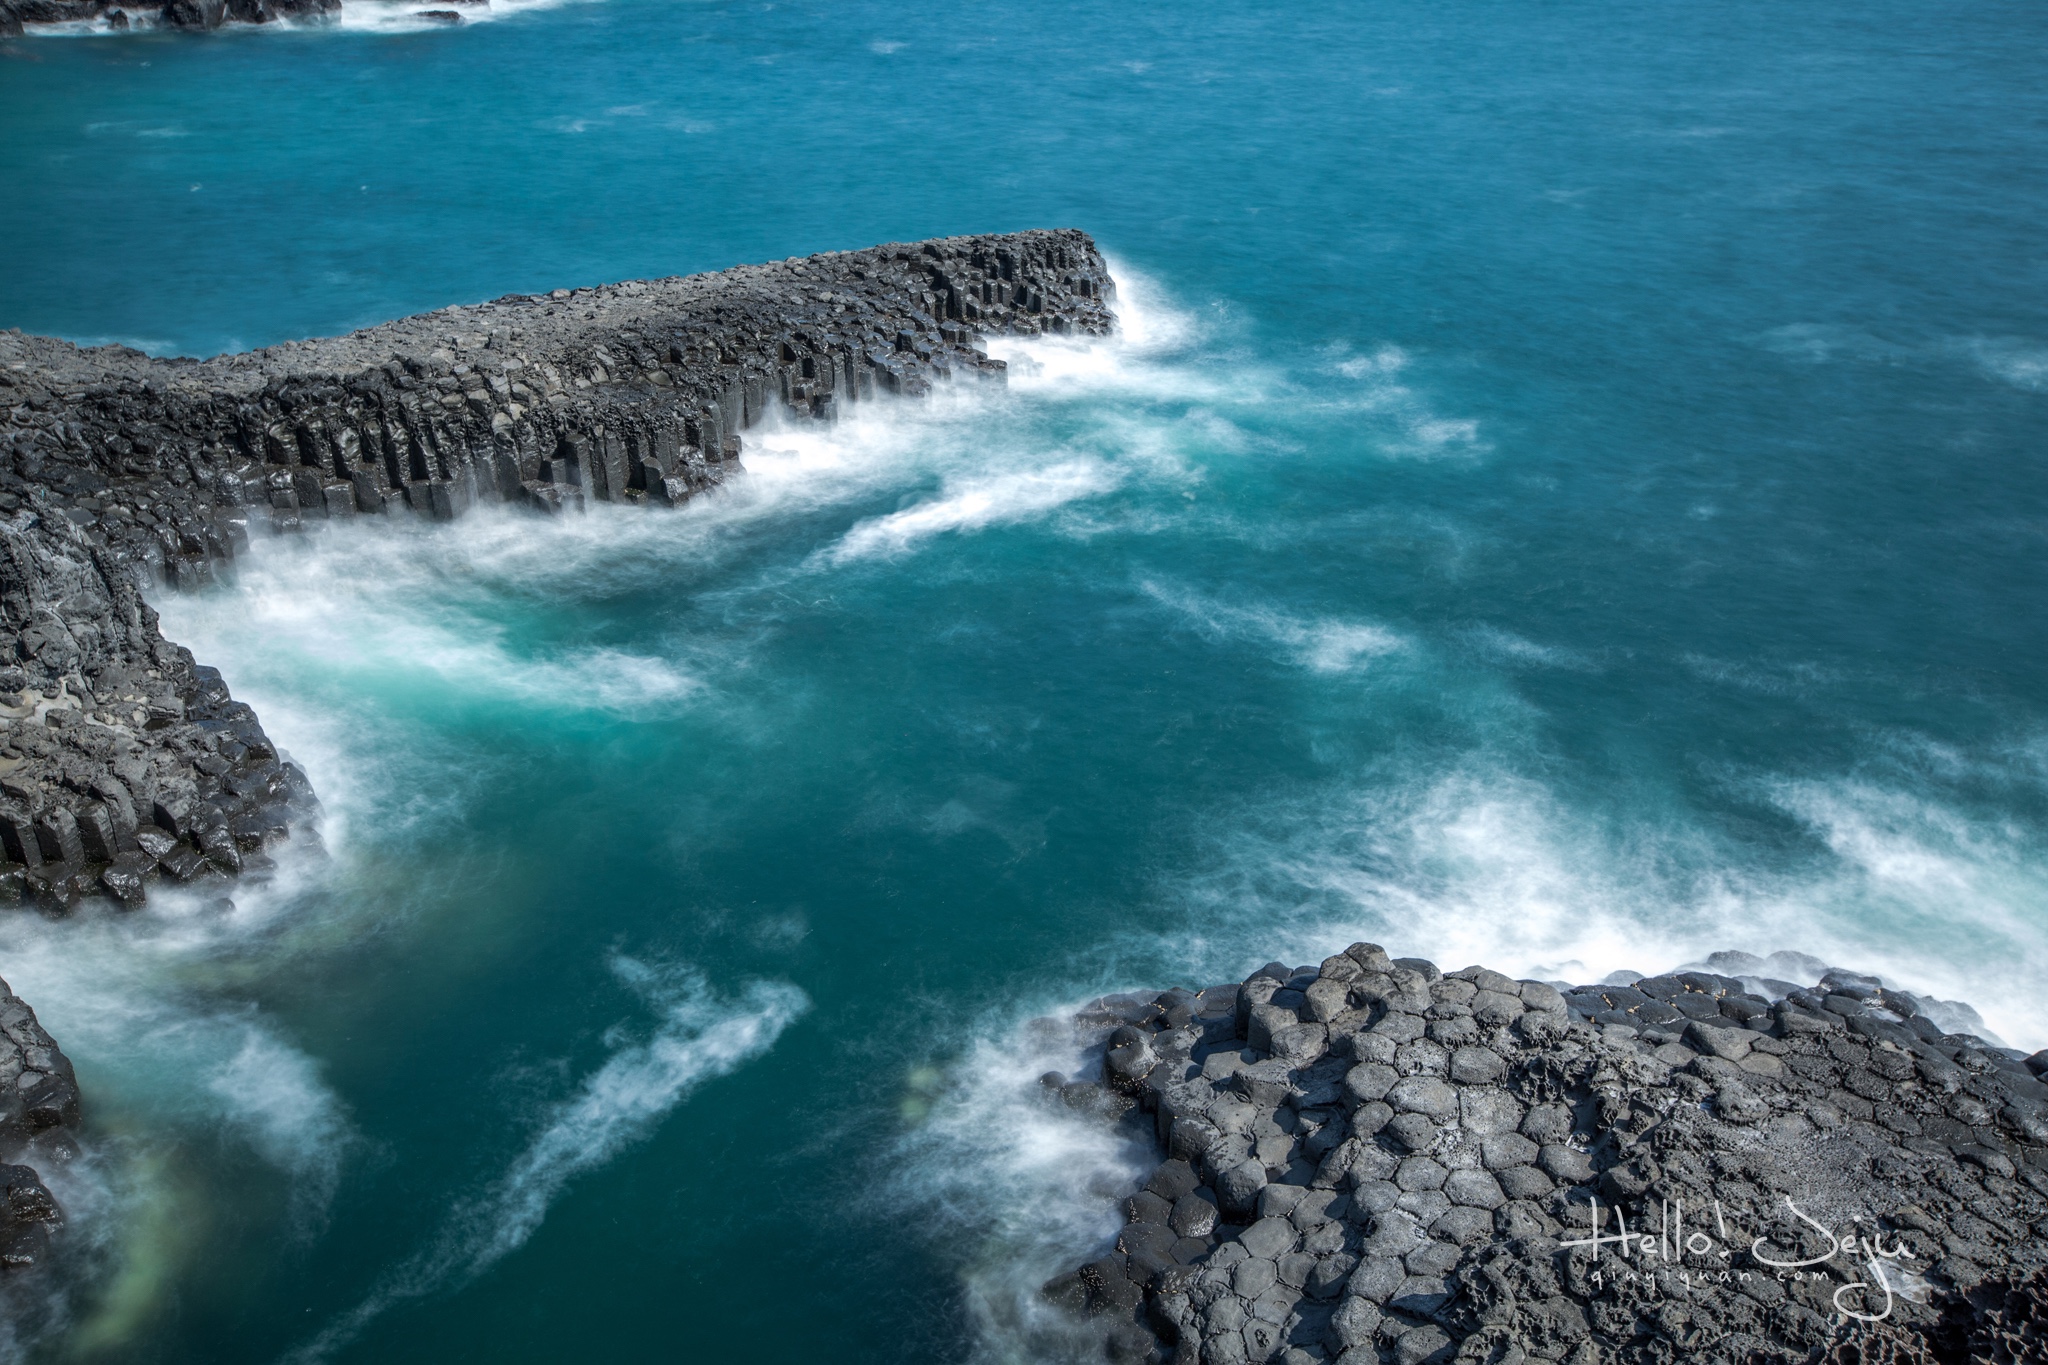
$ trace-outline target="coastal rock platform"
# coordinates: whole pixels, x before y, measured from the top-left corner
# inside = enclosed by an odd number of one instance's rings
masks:
[[[1828,971],[1809,987],[1751,974],[1734,954],[1703,970],[1566,990],[1476,967],[1450,972],[1361,943],[1312,967],[1265,966],[1241,984],[1098,1000],[1076,1022],[1096,1043],[1099,1075],[1044,1078],[1051,1098],[1124,1124],[1154,1144],[1161,1163],[1122,1203],[1127,1225],[1105,1253],[1045,1288],[1054,1301],[1099,1329],[1111,1359],[1209,1365],[1381,1365],[1651,1362],[2041,1362],[2048,1350],[2048,1052],[2029,1057],[1935,1022],[1948,1011],[1855,973]]]

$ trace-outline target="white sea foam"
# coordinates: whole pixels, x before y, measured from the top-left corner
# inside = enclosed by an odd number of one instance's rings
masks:
[[[2048,392],[2048,345],[2016,337],[1974,338],[1962,344],[1962,350],[1988,375],[2010,385],[2032,392]]]
[[[1329,371],[1353,384],[1349,391],[1318,395],[1313,404],[1365,414],[1374,419],[1375,444],[1382,454],[1393,457],[1430,459],[1479,456],[1491,450],[1491,443],[1484,439],[1477,419],[1444,416],[1431,408],[1427,396],[1401,377],[1412,369],[1413,357],[1401,347],[1384,343],[1365,355],[1350,355],[1344,347],[1332,350]]]
[[[321,1068],[273,1014],[238,995],[238,983],[287,952],[293,924],[284,902],[248,888],[232,913],[187,894],[161,893],[144,915],[90,908],[59,924],[20,914],[0,918],[0,956],[10,986],[28,1000],[74,1061],[95,1117],[84,1159],[44,1171],[67,1214],[66,1253],[96,1267],[92,1310],[67,1328],[79,1348],[121,1349],[149,1328],[189,1260],[204,1221],[181,1209],[191,1153],[218,1148],[245,1170],[244,1186],[264,1170],[283,1196],[288,1237],[304,1241],[324,1227],[345,1160],[358,1142],[345,1107],[321,1074]],[[45,1318],[68,1321],[66,1304],[41,1304]]]
[[[1882,339],[1863,329],[1837,323],[1792,323],[1764,332],[1757,339],[1764,348],[1778,354],[1815,363],[1824,363],[1838,359],[1880,363],[1900,363],[1913,355],[1912,347]]]
[[[1599,666],[1595,659],[1581,652],[1559,646],[1543,644],[1495,626],[1483,625],[1469,628],[1461,632],[1469,644],[1493,659],[1520,666],[1534,666],[1578,672],[1597,671]]]
[[[149,1112],[155,1122],[196,1131],[223,1130],[292,1180],[294,1204],[302,1226],[319,1221],[334,1191],[342,1157],[353,1138],[346,1114],[312,1059],[288,1040],[273,1019],[253,1005],[222,998],[193,986],[229,974],[264,950],[248,938],[249,922],[167,895],[148,917],[101,910],[55,926],[16,916],[0,921],[0,944],[10,986],[35,1004],[39,1016],[79,1064],[88,1090],[95,1072],[105,1074],[126,1107]]]
[[[1246,638],[1279,644],[1293,663],[1319,673],[1349,672],[1404,648],[1406,643],[1397,633],[1375,624],[1341,619],[1304,617],[1267,607],[1229,604],[1188,588],[1147,579],[1139,584],[1140,591],[1173,611],[1200,632],[1213,638]]]
[[[496,22],[534,12],[600,2],[596,0],[490,0],[486,6],[439,0],[344,0],[338,14],[327,20],[309,22],[302,27],[330,27],[338,31],[389,34],[418,32]],[[419,17],[423,11],[452,10],[462,15],[462,24],[452,26]]]
[[[2037,340],[2013,336],[1979,336],[1925,340],[1907,344],[1885,340],[1863,330],[1848,325],[1799,323],[1773,329],[1759,337],[1766,350],[1820,364],[1838,359],[1872,363],[1896,364],[1942,362],[1971,364],[1986,377],[2031,392],[2048,391],[2048,346]]]
[[[673,660],[601,646],[522,651],[490,609],[499,594],[538,595],[548,582],[574,583],[616,516],[600,516],[598,525],[561,529],[534,519],[486,510],[452,535],[415,523],[340,524],[307,541],[267,541],[241,561],[233,585],[217,593],[170,598],[162,606],[167,632],[225,670],[232,688],[294,685],[309,674],[338,685],[425,685],[565,710],[632,711],[680,702],[702,685]]]
[[[258,1156],[300,1178],[297,1190],[302,1211],[324,1213],[339,1182],[341,1154],[351,1134],[336,1098],[323,1082],[317,1062],[252,1021],[243,1020],[240,1047],[207,1073],[206,1088],[234,1118]]]
[[[1136,945],[1139,957],[1185,962],[1198,979],[1239,976],[1278,950],[1307,963],[1360,938],[1456,967],[1479,962],[1522,976],[1589,982],[1622,968],[1655,973],[1727,948],[1763,955],[1788,948],[1848,969],[1874,972],[1916,994],[1969,1002],[2003,1039],[2030,1049],[2048,1042],[2048,1010],[2032,985],[2048,968],[2048,939],[2037,908],[2048,901],[2048,852],[2037,835],[2000,819],[1982,819],[1899,785],[1865,779],[1762,781],[1745,785],[1811,834],[1811,846],[1795,857],[1768,857],[1657,803],[1602,814],[1575,807],[1539,781],[1481,761],[1457,771],[1407,779],[1391,771],[1342,789],[1268,799],[1219,819],[1214,866],[1175,887],[1201,932],[1171,951],[1156,942]]]
[[[1754,661],[1737,662],[1689,652],[1680,656],[1679,663],[1703,679],[1719,684],[1772,695],[1807,695],[1824,686],[1842,681],[1838,675],[1811,663],[1770,663]]]
[[[1009,387],[1020,394],[1052,394],[1071,402],[1121,396],[1153,401],[1257,403],[1269,396],[1275,379],[1264,367],[1248,362],[1217,371],[1195,363],[1198,345],[1211,337],[1212,325],[1173,303],[1160,283],[1126,263],[1110,257],[1111,276],[1117,281],[1115,338],[989,336],[988,354],[1007,363]]]
[[[1051,1070],[1074,1078],[1085,1074],[1081,1045],[1052,1021],[1071,1017],[1081,1001],[1048,1002],[1044,1017],[1031,1023],[987,1021],[959,1061],[944,1071],[914,1072],[906,1081],[903,1109],[908,1126],[892,1152],[893,1177],[878,1193],[891,1207],[920,1209],[928,1235],[956,1255],[962,1268],[965,1305],[975,1324],[975,1365],[1045,1365],[1100,1357],[1101,1341],[1079,1338],[1038,1292],[1044,1283],[1106,1245],[1122,1223],[1117,1204],[1155,1156],[1107,1128],[1099,1118],[1067,1110],[1049,1097],[1037,1078]]]
[[[1036,519],[1071,502],[1111,491],[1119,481],[1115,472],[1102,461],[1090,458],[1065,459],[1041,468],[1018,471],[946,485],[937,497],[885,516],[860,522],[825,553],[829,561],[837,565],[858,559],[896,557],[911,552],[933,537]]]
[[[695,970],[614,955],[613,973],[653,1011],[656,1021],[651,1033],[635,1041],[635,1025],[624,1021],[606,1036],[617,1039],[612,1055],[567,1098],[549,1110],[526,1147],[486,1190],[454,1207],[432,1244],[389,1273],[364,1301],[287,1358],[298,1363],[323,1360],[358,1335],[370,1322],[404,1301],[464,1285],[525,1243],[541,1225],[552,1203],[573,1178],[604,1165],[622,1150],[645,1139],[699,1084],[731,1072],[770,1049],[785,1029],[809,1008],[804,992],[786,982],[752,981],[733,999],[719,998]]]

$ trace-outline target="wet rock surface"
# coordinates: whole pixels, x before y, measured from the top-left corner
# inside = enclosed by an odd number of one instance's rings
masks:
[[[80,1119],[80,1099],[72,1065],[37,1020],[33,1010],[0,982],[0,1274],[31,1270],[47,1256],[51,1236],[62,1224],[62,1211],[35,1168],[69,1160],[77,1154],[73,1136]]]
[[[1266,966],[1239,985],[1095,1001],[1078,1022],[1100,1041],[1101,1079],[1046,1078],[1057,1100],[1098,1112],[1155,1143],[1161,1163],[1123,1203],[1126,1224],[1111,1249],[1045,1287],[1050,1299],[1099,1328],[1109,1358],[1231,1365],[1247,1362],[1725,1362],[2040,1361],[2048,1332],[2048,1053],[2029,1057],[1935,1022],[1955,1013],[1849,972],[1825,972],[1816,985],[1700,971],[1567,990],[1474,967],[1450,973],[1361,943],[1313,967]]]
[[[983,333],[1106,335],[1113,285],[1092,240],[1078,231],[1038,231],[876,247],[701,275],[520,296],[430,313],[351,334],[197,362],[0,332],[0,899],[63,915],[89,896],[139,906],[155,882],[207,884],[268,873],[273,846],[313,823],[319,808],[304,773],[281,755],[219,676],[161,634],[144,592],[207,586],[257,537],[297,534],[324,522],[374,516],[450,520],[493,501],[557,515],[600,501],[671,507],[721,483],[739,468],[743,431],[770,417],[819,423],[884,394],[919,396],[946,379],[1002,381],[1004,366],[979,348]]]

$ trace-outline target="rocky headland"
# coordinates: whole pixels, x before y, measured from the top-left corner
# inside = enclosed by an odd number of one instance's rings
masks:
[[[154,27],[199,31],[218,29],[229,24],[263,25],[288,21],[315,22],[328,19],[340,12],[343,0],[0,0],[0,37],[20,36],[37,27],[88,25],[115,32]],[[440,24],[462,24],[466,13],[489,9],[489,0],[441,0],[446,7],[411,10],[413,18]]]
[[[0,36],[20,36],[29,26],[101,22],[118,31],[139,22],[196,30],[216,29],[228,23],[266,24],[282,20],[317,18],[338,12],[342,0],[0,0]],[[487,0],[449,0],[458,4],[487,4]]]
[[[700,275],[555,291],[439,310],[350,334],[199,361],[0,332],[0,903],[61,918],[89,901],[137,909],[161,883],[206,891],[269,872],[279,843],[316,840],[318,803],[305,773],[282,755],[216,671],[162,635],[147,593],[204,588],[258,538],[301,534],[328,521],[384,516],[449,521],[490,502],[555,516],[601,502],[672,508],[737,472],[744,431],[765,420],[829,422],[851,405],[921,395],[946,379],[1003,381],[1004,365],[983,352],[981,335],[1107,335],[1114,284],[1090,237],[1075,230],[1044,230],[881,246]],[[74,1125],[78,1102],[69,1067],[20,1001],[0,1000],[0,1027],[27,1058],[10,1073],[0,1052],[0,1162],[34,1133]],[[0,1209],[0,1265],[41,1234],[45,1190]],[[1,1165],[0,1184],[12,1201],[30,1180]]]
[[[1045,1288],[1120,1361],[1382,1365],[1687,1362],[1770,1363],[1986,1362],[2020,1365],[2048,1357],[2048,1051],[2028,1056],[1936,1023],[1957,1013],[1849,972],[1825,971],[1802,987],[1742,954],[1719,954],[1702,970],[1565,989],[1473,967],[1451,972],[1362,943],[1311,967],[1266,966],[1239,984],[1097,1000],[1074,1022],[1096,1048],[1086,1077],[1046,1076],[1048,1100],[1099,1114],[1153,1145],[1160,1164],[1122,1203],[1126,1225],[1105,1253]]]

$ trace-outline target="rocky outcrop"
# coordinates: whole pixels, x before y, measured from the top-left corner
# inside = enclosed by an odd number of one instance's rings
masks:
[[[1097,1001],[1078,1023],[1099,1039],[1100,1078],[1045,1078],[1056,1101],[1100,1112],[1157,1142],[1162,1164],[1124,1202],[1127,1225],[1106,1253],[1046,1288],[1051,1298],[1100,1327],[1112,1359],[1193,1362],[1463,1363],[2021,1361],[2041,1359],[2048,1239],[2048,1053],[2028,1057],[1937,1025],[1919,1000],[1850,973],[1829,973],[1811,988],[1698,972],[1567,990],[1474,967],[1452,973],[1360,943],[1314,967],[1266,966],[1239,985]]]
[[[352,334],[197,362],[0,332],[0,897],[62,914],[94,895],[139,906],[156,880],[190,884],[265,873],[275,844],[307,828],[319,809],[304,773],[284,758],[217,674],[161,635],[144,590],[205,587],[256,537],[297,534],[328,520],[408,516],[447,521],[493,501],[555,515],[602,502],[671,507],[719,484],[738,468],[743,431],[766,419],[817,423],[886,394],[917,396],[944,379],[1002,380],[1003,366],[980,349],[980,334],[1106,334],[1112,283],[1091,239],[1076,231],[1038,231],[878,247],[701,275],[520,296],[428,313]]]
[[[71,1063],[39,1023],[32,1009],[0,982],[0,1272],[15,1272],[35,1267],[48,1252],[50,1234],[62,1224],[60,1208],[30,1162],[63,1161],[76,1154],[71,1135],[79,1120],[79,1095]]]
[[[25,25],[83,23],[99,20],[116,29],[126,29],[137,20],[188,29],[216,29],[229,22],[260,24],[281,20],[319,18],[339,11],[342,0],[7,0],[0,4],[0,36],[21,34]]]

